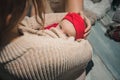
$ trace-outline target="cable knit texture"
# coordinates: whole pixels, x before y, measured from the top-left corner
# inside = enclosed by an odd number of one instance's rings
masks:
[[[20,29],[23,31],[24,35],[18,38],[7,45],[0,51],[0,77],[4,80],[74,80],[74,79],[76,75],[76,71],[77,73],[80,71],[84,71],[85,68],[87,64],[91,59],[91,56],[92,50],[91,46],[87,40],[84,40],[74,41],[74,38],[70,37],[71,38],[66,39],[66,37],[56,29],[54,29],[54,28],[49,31],[47,30],[44,31],[40,30],[34,30],[30,28],[26,27],[25,26],[20,26]],[[82,80],[83,80],[85,76],[83,76]]]

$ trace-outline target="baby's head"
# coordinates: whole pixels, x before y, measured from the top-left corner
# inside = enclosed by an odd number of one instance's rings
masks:
[[[57,28],[61,30],[62,32],[66,34],[66,36],[69,36],[67,37],[71,36],[75,37],[75,39],[85,38],[84,37],[84,32],[86,27],[84,21],[84,19],[77,13],[75,13],[71,12],[73,13],[68,13],[62,20],[59,24],[53,24],[52,26]]]

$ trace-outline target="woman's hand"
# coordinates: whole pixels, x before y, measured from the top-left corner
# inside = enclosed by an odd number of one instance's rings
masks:
[[[84,15],[85,24],[86,22],[86,27],[84,37],[85,39],[89,34],[92,26],[91,25],[91,24],[90,20],[85,16]]]
[[[85,39],[89,34],[92,26],[91,25],[91,24],[90,20],[85,16],[83,12],[80,12],[81,17],[85,20],[86,27],[84,37]]]

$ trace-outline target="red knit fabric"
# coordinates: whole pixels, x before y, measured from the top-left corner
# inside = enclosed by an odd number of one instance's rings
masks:
[[[58,23],[54,23],[52,24],[51,24],[45,27],[44,29],[50,29],[51,27],[55,27],[59,24]]]
[[[67,14],[63,19],[63,20],[66,19],[72,23],[73,24],[76,31],[76,34],[75,39],[84,38],[84,32],[86,27],[84,22],[84,18],[83,20],[82,17],[77,13],[71,12]],[[50,29],[51,27],[55,27],[59,24],[57,23],[53,23],[53,24],[46,26],[45,29]]]

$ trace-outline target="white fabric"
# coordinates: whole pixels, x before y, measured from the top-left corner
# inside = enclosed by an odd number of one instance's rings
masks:
[[[94,13],[95,15],[96,13],[96,16],[100,18],[104,16],[106,12],[110,9],[111,5],[109,4],[111,4],[110,0],[102,0],[101,2],[97,3],[94,4],[91,0],[84,0],[84,8]]]

